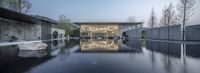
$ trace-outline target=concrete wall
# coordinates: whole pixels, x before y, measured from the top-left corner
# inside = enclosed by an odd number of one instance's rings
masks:
[[[126,34],[129,36],[127,37],[134,38],[141,38],[142,32],[142,30],[140,29],[132,29],[134,30],[130,30],[126,31]]]
[[[170,56],[176,57],[180,58],[181,56],[181,44],[177,43],[170,43],[164,42],[150,41],[146,41],[146,48],[150,50],[152,50],[153,53],[154,51],[157,52]]]
[[[166,27],[162,27],[151,29],[146,29],[145,31],[146,35],[146,39],[162,40],[166,40],[179,41],[181,40],[181,27],[180,25],[176,25],[174,26]],[[192,25],[190,26],[186,26],[186,30],[185,34],[187,42],[188,41],[200,41],[200,25]],[[142,30],[136,29],[132,30],[126,31],[127,35],[131,38],[141,38],[142,32]]]
[[[174,25],[176,26],[171,26],[169,29],[169,39],[172,40],[181,40],[181,26],[179,25]]]
[[[200,25],[193,25],[191,26],[187,26],[186,29],[186,40],[191,41],[200,41]]]
[[[52,28],[51,31],[52,29],[51,34],[52,35],[54,34],[52,33],[56,31],[58,34],[58,38],[64,38],[65,36],[65,30],[57,28]],[[52,37],[52,38],[53,38],[54,37]]]
[[[156,29],[152,29],[152,39],[157,39],[155,40],[160,39],[160,29],[158,28],[154,28]]]
[[[21,40],[30,40],[39,39],[37,38],[41,35],[40,34],[36,32],[41,30],[37,29],[40,27],[36,24],[32,24],[19,22],[9,20],[1,19],[0,20],[0,25],[1,23],[0,28],[0,41],[6,41],[10,40],[11,36],[14,36]]]
[[[163,30],[160,30],[160,39],[163,40],[168,40],[168,28],[164,27],[161,27],[159,28]]]
[[[163,40],[169,40],[167,39],[172,40],[181,40],[181,29],[180,25],[176,25],[174,26],[166,27],[162,27],[158,28],[150,29],[145,30],[147,38],[148,39]]]

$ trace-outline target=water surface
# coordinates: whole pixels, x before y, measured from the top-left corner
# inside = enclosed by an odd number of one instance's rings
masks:
[[[88,40],[63,40],[44,42],[48,44],[48,48],[44,50],[36,51],[20,51],[17,45],[3,46],[0,47],[0,69],[1,73],[200,73],[200,45],[194,44],[169,43],[165,42],[148,41],[134,40],[128,40],[124,41],[120,40],[102,39],[104,40],[87,39]]]

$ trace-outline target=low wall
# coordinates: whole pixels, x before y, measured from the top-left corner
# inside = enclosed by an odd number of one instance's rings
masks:
[[[192,26],[187,26],[186,29],[186,40],[191,41],[200,41],[200,25],[190,25]]]
[[[131,38],[136,38],[140,39],[142,36],[142,30],[140,29],[132,29],[134,30],[130,30],[126,31],[127,36]]]
[[[160,39],[160,29],[158,28],[154,28],[156,29],[152,29],[151,38],[152,39],[156,39],[156,40]]]
[[[169,40],[181,40],[181,26],[179,25],[174,25],[176,26],[171,26],[169,29]]]
[[[58,33],[58,38],[64,38],[65,36],[65,30],[63,29],[55,28],[51,28],[52,32],[51,30],[51,34],[52,36],[55,31],[56,32]],[[54,37],[52,37],[52,38],[53,38]]]
[[[158,28],[150,29],[145,30],[147,38],[148,39],[163,40],[181,40],[181,30],[180,25],[176,25],[174,26],[166,27],[162,27]]]
[[[181,34],[181,26],[179,25],[173,25],[175,26],[165,27],[161,27],[157,28],[149,29],[144,30],[145,31],[145,35],[146,39],[162,40],[167,40],[178,41],[182,40],[181,37],[182,39]],[[189,26],[186,26],[186,30],[185,34],[186,38],[186,41],[200,41],[200,25],[193,25]],[[144,31],[140,29],[132,29],[134,30],[130,30],[126,32],[130,39],[131,38],[138,38],[140,39],[142,35],[142,31]]]
[[[160,39],[163,40],[168,40],[168,28],[164,27],[161,27],[159,28],[163,30],[160,30]]]

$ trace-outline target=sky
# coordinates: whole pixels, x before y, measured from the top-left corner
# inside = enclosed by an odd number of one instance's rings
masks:
[[[32,7],[29,13],[35,15],[39,15],[48,17],[53,19],[58,20],[58,19],[60,15],[64,15],[66,16],[74,22],[119,22],[123,22],[127,21],[127,18],[131,16],[133,16],[135,17],[137,22],[145,22],[143,26],[147,26],[148,19],[149,19],[152,8],[154,8],[157,18],[158,20],[161,17],[164,6],[168,5],[172,2],[175,8],[173,9],[176,9],[177,3],[180,1],[178,0],[28,0],[32,3]],[[200,20],[199,22],[200,16],[200,0],[195,0],[196,2],[195,9],[195,13],[191,18],[189,22],[189,24],[200,24]]]

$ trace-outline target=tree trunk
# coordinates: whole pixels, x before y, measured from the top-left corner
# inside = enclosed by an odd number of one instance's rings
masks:
[[[183,20],[182,33],[182,41],[185,41],[185,26],[186,22],[185,24],[186,20],[186,10],[187,0],[185,0],[184,7],[184,13],[183,17],[184,15]]]

